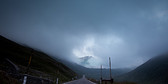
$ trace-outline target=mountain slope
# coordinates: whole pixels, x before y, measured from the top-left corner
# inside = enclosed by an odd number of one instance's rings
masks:
[[[168,79],[167,81],[168,77],[168,54],[163,54],[165,55],[158,56],[154,58],[151,59],[145,63],[138,67],[134,70],[126,74],[122,75],[118,77],[116,77],[116,80],[121,81],[130,81],[137,82],[139,84],[168,84]]]
[[[34,76],[47,78],[54,79],[58,77],[59,79],[59,81],[67,81],[71,80],[71,78],[75,76],[75,72],[74,72],[63,64],[57,61],[44,53],[34,50],[32,56],[32,60],[30,66],[29,74]],[[20,69],[19,73],[20,73],[24,74],[29,61],[29,58],[31,54],[32,49],[18,44],[7,39],[1,36],[0,37],[0,62],[3,62],[7,58],[16,64]],[[0,68],[1,69],[6,68],[2,63],[1,63]]]
[[[87,68],[77,64],[76,63],[72,63],[64,60],[64,61],[61,62],[63,63],[77,73],[78,76],[81,77],[84,75],[89,78],[98,79],[100,79],[100,69],[98,68]],[[132,70],[131,68],[123,68],[119,69],[112,69],[112,75],[113,77],[116,76],[126,73]],[[105,79],[109,78],[109,69],[107,69],[103,68],[102,70],[102,74],[103,78],[107,78]]]

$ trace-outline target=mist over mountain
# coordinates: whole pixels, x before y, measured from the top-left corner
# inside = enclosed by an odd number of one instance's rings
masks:
[[[4,39],[0,39],[0,52],[2,58],[3,58],[1,67],[7,69],[11,66],[7,66],[4,64],[14,64],[21,67],[22,71],[20,72],[24,72],[27,66],[27,62],[32,48],[35,51],[30,70],[32,71],[31,75],[39,76],[48,74],[52,78],[56,76],[60,78],[61,83],[84,75],[89,78],[94,78],[93,81],[100,79],[100,66],[103,65],[103,77],[107,79],[109,78],[109,63],[108,59],[110,56],[111,60],[112,76],[116,78],[116,80],[122,81],[126,80],[135,82],[142,84],[154,83],[163,84],[168,84],[166,79],[167,79],[167,54],[161,55],[168,52],[168,0],[0,0],[0,35]],[[12,67],[9,71],[13,71]],[[131,67],[137,67],[135,69]],[[125,84],[126,82],[120,83]]]
[[[123,75],[116,77],[115,79],[119,81],[128,81],[137,82],[139,84],[168,84],[168,79],[167,81],[168,77],[168,54],[164,54],[159,56],[158,56],[151,59],[146,62],[140,66],[138,67],[134,70]]]
[[[88,78],[99,80],[100,80],[101,73],[101,69],[99,68],[88,68],[75,63],[59,59],[59,61],[57,58],[57,61],[61,62],[67,66],[75,72],[76,72],[78,77],[82,77],[84,75]],[[116,69],[112,69],[112,77],[118,76],[122,74],[126,73],[134,69],[135,68],[120,68]],[[110,72],[109,68],[103,68],[102,71],[102,77],[105,79],[109,79],[110,77],[109,72],[110,74]]]
[[[168,0],[72,0],[33,0],[0,0],[0,35],[5,37],[18,43],[20,43],[41,51],[51,56],[73,62],[89,68],[99,68],[100,64],[107,68],[108,66],[108,61],[105,60],[111,57],[112,63],[113,68],[118,68],[133,67],[138,66],[145,62],[149,59],[168,50],[168,38],[167,40],[168,32]],[[82,63],[80,58],[86,56],[91,56],[93,57]]]

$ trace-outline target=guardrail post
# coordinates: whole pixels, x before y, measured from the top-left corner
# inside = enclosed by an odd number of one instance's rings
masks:
[[[23,84],[26,84],[27,80],[27,75],[24,75]]]

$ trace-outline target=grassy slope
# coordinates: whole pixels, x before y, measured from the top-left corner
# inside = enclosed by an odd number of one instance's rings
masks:
[[[162,55],[151,59],[145,63],[138,67],[134,70],[126,74],[120,76],[115,79],[122,81],[121,80],[133,81],[136,82],[140,84],[168,84],[168,79],[167,81],[168,75],[168,54],[164,54],[166,55]]]
[[[67,81],[74,77],[75,73],[70,69],[61,63],[56,61],[52,58],[45,54],[41,52],[34,50],[34,52],[32,56],[32,61],[30,67],[30,74],[33,75],[39,76],[45,74],[46,74],[51,77],[49,78],[53,78],[60,77],[58,78],[62,81]],[[25,47],[9,40],[1,36],[0,37],[0,59],[7,58],[14,62],[16,64],[22,69],[21,71],[23,74],[28,64],[29,58],[31,54],[31,48]]]

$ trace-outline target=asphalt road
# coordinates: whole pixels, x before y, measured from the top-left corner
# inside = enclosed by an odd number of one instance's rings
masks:
[[[68,82],[62,84],[97,84],[93,82],[92,82],[84,77],[83,78],[76,80],[75,80]]]

